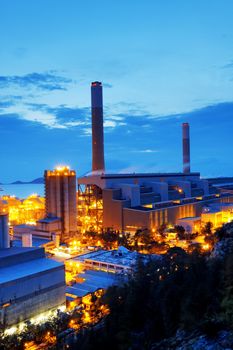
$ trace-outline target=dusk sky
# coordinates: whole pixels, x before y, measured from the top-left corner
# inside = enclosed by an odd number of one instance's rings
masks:
[[[193,171],[200,171],[203,176],[233,176],[233,163],[232,159],[233,141],[233,29],[232,21],[233,0],[81,0],[0,0],[0,154],[1,164],[0,183],[18,180],[30,180],[42,176],[44,169],[50,169],[59,164],[68,164],[77,171],[78,176],[88,173],[91,168],[91,140],[90,83],[95,80],[102,81],[104,86],[105,154],[107,172],[173,172],[182,170],[181,137],[181,123],[190,122],[191,134],[191,166]]]

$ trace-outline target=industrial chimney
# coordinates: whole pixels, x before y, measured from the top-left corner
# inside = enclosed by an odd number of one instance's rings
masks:
[[[103,107],[102,86],[102,82],[92,82],[91,87],[91,94],[92,116],[92,171],[100,173],[104,172],[105,168],[104,159],[104,146],[103,123]]]
[[[190,138],[189,123],[183,123],[182,127],[183,137],[183,173],[187,173],[186,174],[190,173]]]

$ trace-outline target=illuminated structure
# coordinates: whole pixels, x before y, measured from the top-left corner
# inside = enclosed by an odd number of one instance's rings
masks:
[[[153,231],[160,226],[166,224],[176,224],[177,220],[186,217],[200,217],[203,207],[211,203],[229,203],[233,202],[233,193],[221,193],[216,187],[211,185],[207,180],[203,180],[198,172],[190,173],[190,150],[189,127],[189,123],[184,123],[182,127],[183,133],[183,173],[177,173],[110,174],[99,171],[103,167],[101,161],[97,162],[93,161],[93,173],[78,179],[78,206],[79,226],[83,231],[94,229],[98,231],[110,228],[119,231],[130,232],[134,232],[138,229],[147,228]],[[96,135],[103,135],[103,124],[100,116],[98,126],[96,129],[94,113],[92,117],[93,143],[93,160],[99,159],[103,159],[102,137],[100,137],[101,144],[96,143]],[[92,84],[92,89],[99,89],[97,94],[98,98],[91,100],[94,107],[98,106],[96,100],[99,101],[99,112],[102,117],[102,88],[101,83],[97,82]]]
[[[54,171],[46,170],[44,175],[45,179],[45,193],[46,213],[46,217],[43,219],[38,221],[36,229],[38,231],[43,231],[51,233],[57,233],[61,234],[61,240],[63,241],[69,238],[73,234],[77,233],[77,221],[76,198],[76,174],[74,170],[70,170],[69,167],[63,166],[65,167],[57,167]]]

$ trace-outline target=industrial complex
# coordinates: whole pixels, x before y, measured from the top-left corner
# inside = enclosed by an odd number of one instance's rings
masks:
[[[205,250],[210,248],[205,243],[204,234],[198,236],[201,225],[211,222],[215,228],[233,219],[233,191],[201,178],[200,173],[191,171],[190,143],[190,128],[188,123],[182,123],[183,159],[183,170],[178,173],[137,173],[115,174],[108,173],[105,168],[104,151],[103,94],[101,82],[92,82],[91,87],[92,133],[92,171],[77,180],[75,171],[66,166],[62,166],[44,172],[45,198],[33,195],[23,201],[14,197],[6,196],[0,199],[0,326],[6,328],[65,305],[70,308],[77,306],[77,300],[81,300],[91,293],[97,292],[119,282],[117,276],[123,276],[132,273],[139,255],[152,254],[157,259],[172,246],[180,246],[188,251],[190,244],[201,242]],[[138,250],[134,251],[135,232],[148,231],[154,243],[163,244],[158,251],[146,250],[145,244],[139,241]],[[192,242],[181,238],[179,242],[173,230],[176,225],[182,227],[187,234],[196,234]],[[114,233],[114,239],[108,247],[104,246],[104,233]],[[48,239],[43,247],[32,247],[35,237]],[[125,236],[129,237],[127,250],[116,238]],[[168,226],[172,229],[162,236],[158,234],[160,228]],[[13,246],[15,238],[22,239],[22,246]],[[8,213],[10,218],[10,223],[8,226]]]
[[[92,118],[92,173],[78,179],[78,196],[79,200],[78,205],[78,221],[81,227],[80,228],[100,230],[111,229],[121,232],[134,232],[139,229],[144,229],[155,230],[160,226],[166,224],[176,224],[178,219],[189,217],[197,217],[201,216],[203,207],[212,203],[228,203],[233,201],[233,197],[231,193],[222,193],[215,187],[206,180],[202,179],[199,172],[191,172],[190,159],[190,132],[188,123],[183,123],[182,127],[183,143],[183,172],[179,173],[169,173],[117,174],[110,174],[105,170],[104,161],[103,116],[103,108],[102,85],[99,81],[91,84]]]

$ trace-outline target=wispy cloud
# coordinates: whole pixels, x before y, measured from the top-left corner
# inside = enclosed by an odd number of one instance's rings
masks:
[[[0,88],[7,88],[13,86],[24,88],[29,88],[33,87],[37,88],[41,90],[51,91],[58,90],[67,90],[67,85],[73,81],[65,77],[63,77],[52,72],[48,72],[42,73],[33,72],[25,75],[20,76],[16,75],[12,76],[0,76]]]
[[[223,69],[232,69],[233,67],[233,60],[230,61],[230,62],[222,66]]]
[[[14,102],[12,101],[5,100],[7,101],[0,101],[0,109],[3,108],[7,108],[12,106],[13,104],[14,106]]]
[[[144,150],[136,150],[132,152],[141,153],[155,153],[160,152],[158,150],[146,149]]]
[[[112,84],[108,83],[103,83],[103,87],[106,88],[111,88],[114,86]]]

